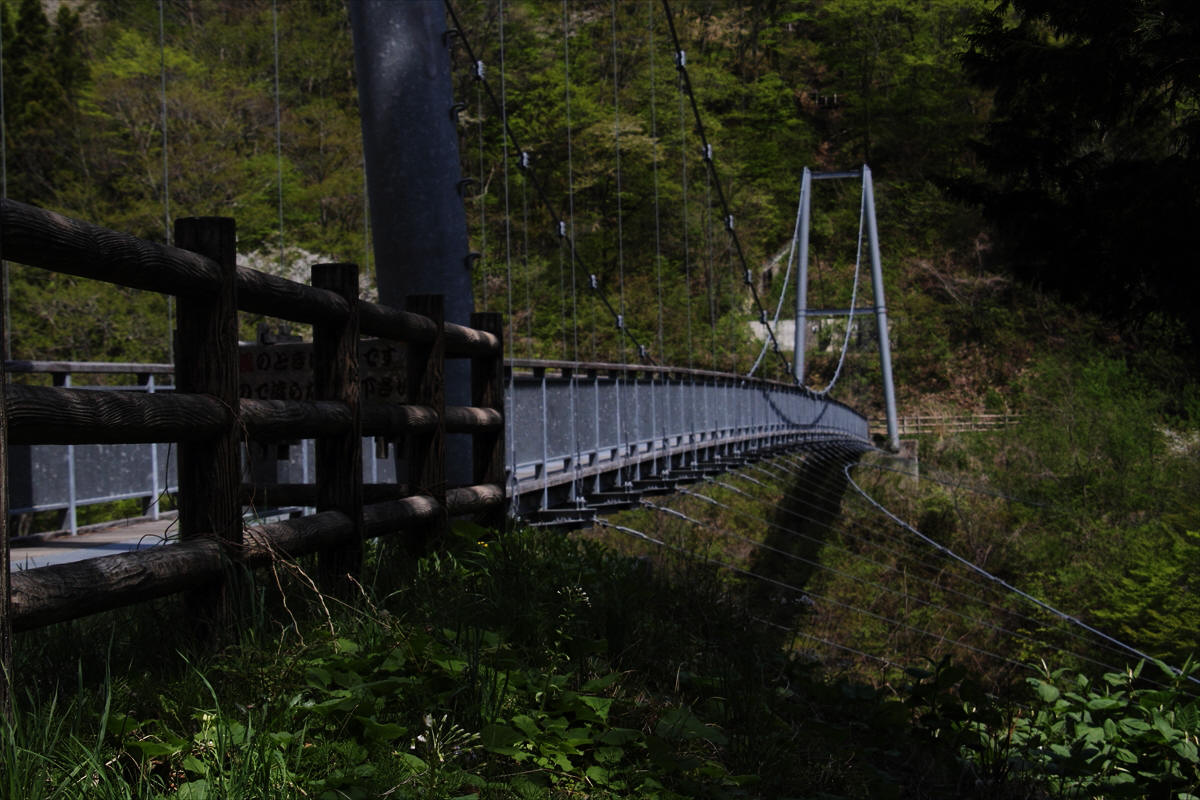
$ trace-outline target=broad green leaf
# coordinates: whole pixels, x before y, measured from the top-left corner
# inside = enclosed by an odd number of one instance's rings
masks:
[[[541,732],[536,722],[533,718],[526,715],[516,715],[511,719],[512,724],[525,734],[529,739],[533,740],[537,738]]]
[[[504,748],[509,748],[513,745],[527,740],[526,735],[505,725],[497,724],[490,724],[484,726],[481,732],[481,741],[484,747],[490,749],[499,747]]]
[[[641,738],[642,734],[638,729],[619,728],[610,728],[599,735],[596,740],[599,743],[617,746],[623,745]]]
[[[620,679],[622,673],[616,672],[612,672],[605,676],[588,681],[582,686],[581,691],[587,693],[595,693],[607,688]]]
[[[1044,702],[1048,703],[1052,703],[1058,700],[1061,695],[1060,690],[1052,684],[1031,678],[1039,698]]]
[[[368,740],[377,741],[390,741],[405,735],[409,731],[406,727],[393,723],[380,723],[371,717],[356,715],[355,719],[363,726],[363,733]]]
[[[206,800],[210,796],[207,780],[201,779],[185,783],[179,786],[175,796],[179,800]]]
[[[600,719],[606,721],[614,700],[610,698],[582,695],[580,698],[584,704],[593,710]]]
[[[1198,752],[1196,744],[1189,740],[1184,739],[1173,744],[1173,748],[1178,755],[1187,761],[1194,763],[1198,761]]]
[[[603,746],[595,749],[594,756],[597,761],[603,764],[615,764],[623,758],[625,752],[623,748],[612,746]]]
[[[1184,735],[1170,723],[1161,713],[1156,710],[1152,716],[1152,724],[1159,732],[1167,742],[1172,742]]]
[[[1118,724],[1127,734],[1134,735],[1147,732],[1152,730],[1152,726],[1142,720],[1134,718],[1126,718],[1119,720]]]
[[[1122,706],[1123,702],[1110,697],[1095,697],[1088,701],[1087,708],[1093,711],[1101,711],[1114,709]]]
[[[587,768],[585,775],[594,782],[601,785],[606,785],[609,780],[609,771],[602,767],[593,765]]]
[[[412,753],[402,752],[397,754],[399,759],[408,769],[414,772],[420,773],[428,771],[429,768],[427,762]]]
[[[147,724],[139,721],[132,716],[115,712],[111,712],[106,721],[105,728],[107,733],[116,737],[121,738]]]
[[[133,740],[125,742],[126,749],[136,752],[141,758],[146,760],[175,755],[182,750],[181,744],[174,744],[151,740]]]

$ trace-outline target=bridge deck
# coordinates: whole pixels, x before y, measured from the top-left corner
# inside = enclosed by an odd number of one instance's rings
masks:
[[[77,561],[141,549],[163,543],[176,522],[174,518],[162,518],[157,520],[113,524],[113,526],[81,532],[77,535],[65,535],[39,541],[35,539],[15,540],[10,549],[10,566],[15,571]]]

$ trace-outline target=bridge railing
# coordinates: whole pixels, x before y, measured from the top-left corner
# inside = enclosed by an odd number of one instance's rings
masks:
[[[517,496],[522,510],[538,510],[620,492],[694,472],[699,468],[731,467],[752,454],[814,438],[851,438],[868,441],[867,420],[846,406],[792,385],[716,372],[652,366],[552,361],[515,360],[507,362],[511,373],[509,388],[510,494]]]
[[[10,445],[8,464],[10,514],[15,518],[17,537],[26,530],[33,513],[61,511],[56,531],[78,532],[80,512],[92,505],[124,500],[140,500],[144,519],[159,520],[165,500],[178,491],[177,465],[169,442],[148,444]],[[43,383],[47,377],[53,385],[72,389],[80,382],[93,382],[98,376],[126,380],[132,375],[136,383],[113,386],[79,386],[84,389],[152,393],[173,391],[174,364],[9,360],[4,366],[11,375]],[[248,518],[277,516],[292,509],[269,504],[279,495],[276,485],[313,482],[314,442],[308,438],[281,445],[274,442],[247,442],[242,454],[245,474],[260,489],[253,511],[246,512]],[[390,457],[387,439],[381,436],[364,436],[362,445],[363,475],[366,484],[395,483],[395,461]],[[242,345],[240,396],[250,398],[257,386],[247,384],[247,351]],[[372,394],[368,380],[363,393],[368,403]]]
[[[503,370],[499,315],[475,315],[473,328],[443,322],[440,296],[418,296],[405,311],[358,299],[357,267],[349,264],[316,264],[310,286],[236,266],[234,221],[226,218],[184,219],[176,222],[176,247],[163,246],[6,199],[0,205],[0,259],[177,297],[175,392],[151,393],[21,385],[2,380],[1,453],[10,445],[175,443],[178,462],[179,542],[169,546],[4,575],[12,598],[3,624],[18,631],[186,590],[202,590],[188,597],[198,619],[220,611],[219,587],[231,561],[254,566],[278,557],[317,553],[321,581],[336,591],[359,566],[362,539],[400,532],[420,538],[454,515],[495,512],[503,506]],[[254,399],[239,397],[238,309],[313,325],[312,400]],[[291,502],[316,508],[314,515],[269,525],[244,527],[241,510],[264,488],[243,481],[239,458],[240,441],[281,441],[315,438],[315,482],[271,488]],[[389,404],[361,402],[358,355],[360,333],[405,343],[405,402]],[[360,438],[365,434],[404,440],[404,482],[363,486]],[[449,489],[446,484],[445,439],[447,432],[472,435],[472,484]],[[443,358],[450,356],[471,359],[472,406],[446,407]],[[7,506],[0,515],[0,545],[7,563]]]
[[[8,485],[9,513],[26,524],[35,512],[61,511],[61,529],[74,533],[78,530],[78,511],[90,505],[125,500],[140,500],[143,514],[150,519],[159,519],[161,499],[177,491],[176,466],[167,443],[78,445],[11,445],[8,452]],[[173,365],[161,363],[66,362],[60,361],[7,361],[3,367],[10,375],[33,378],[48,377],[53,386],[74,389],[77,377],[135,378],[133,384],[105,387],[112,390],[153,393],[173,390]],[[13,535],[18,535],[25,530],[20,523]]]

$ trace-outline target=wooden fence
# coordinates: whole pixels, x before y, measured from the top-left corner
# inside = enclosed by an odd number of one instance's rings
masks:
[[[996,414],[958,415],[919,415],[898,417],[897,421],[898,435],[905,436],[990,431],[1016,424],[1022,419],[1020,414]],[[875,421],[871,427],[872,434],[887,434],[886,424],[882,421]]]
[[[358,268],[352,264],[315,264],[311,287],[236,265],[236,226],[231,218],[181,218],[175,225],[176,247],[163,246],[6,199],[0,205],[0,259],[177,297],[175,392],[149,394],[9,384],[0,373],[0,473],[6,477],[7,445],[172,442],[178,444],[180,542],[168,546],[15,573],[8,571],[8,486],[0,492],[0,553],[5,565],[0,590],[0,666],[9,667],[12,633],[180,592],[202,627],[220,623],[224,613],[223,585],[230,563],[258,566],[278,557],[317,553],[319,579],[325,590],[340,592],[361,564],[363,539],[402,532],[419,543],[453,516],[501,513],[504,505],[503,370],[500,314],[474,314],[469,327],[443,322],[441,296],[412,296],[405,311],[358,299]],[[313,399],[308,401],[239,399],[238,310],[313,325]],[[243,484],[239,449],[243,440],[279,441],[316,438],[315,483],[271,487],[272,496],[317,509],[313,516],[246,528],[242,505],[263,487]],[[385,405],[360,403],[358,344],[362,334],[405,343],[407,403]],[[404,472],[393,485],[362,485],[361,442],[364,435],[402,440]],[[446,488],[445,434],[471,434],[473,484]],[[443,362],[446,357],[470,358],[471,406],[446,407]]]

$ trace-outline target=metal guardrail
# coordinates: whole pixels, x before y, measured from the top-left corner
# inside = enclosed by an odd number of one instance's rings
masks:
[[[171,443],[139,444],[10,445],[9,453],[10,514],[19,515],[50,511],[63,511],[62,529],[76,535],[80,510],[91,505],[133,499],[142,500],[145,516],[158,520],[164,496],[178,492],[177,459]],[[175,387],[167,381],[174,371],[173,365],[162,363],[12,361],[4,365],[9,373],[49,375],[56,387],[152,393],[172,392]],[[272,477],[280,484],[310,484],[315,476],[315,441],[308,438],[283,447],[270,457]],[[395,481],[395,461],[380,452],[376,437],[363,437],[363,481],[370,483],[391,483]],[[97,387],[73,386],[76,375],[136,375],[138,384]],[[249,474],[253,458],[248,449],[242,450],[243,469]]]
[[[519,512],[543,512],[556,508],[602,505],[616,494],[635,494],[641,487],[702,469],[730,468],[753,454],[777,447],[794,446],[809,440],[835,438],[869,439],[867,420],[846,406],[794,386],[714,372],[631,365],[515,360],[507,362],[509,377],[506,401],[509,475],[508,492]]]
[[[640,483],[666,480],[699,468],[733,465],[750,454],[774,447],[833,437],[868,440],[867,421],[850,408],[793,386],[711,371],[600,363],[510,360],[506,393],[508,494],[517,513],[535,514],[566,505],[597,505],[591,498],[614,492],[630,492]],[[77,531],[78,508],[97,503],[141,497],[149,517],[158,518],[160,496],[177,490],[176,462],[169,444],[15,445],[11,450],[12,514],[64,509],[64,530]],[[142,392],[171,391],[171,385],[160,383],[174,371],[171,364],[124,364],[64,362],[7,362],[11,372],[52,374],[56,385],[71,386],[73,374],[134,374],[143,382],[120,389]],[[313,439],[294,441],[267,471],[279,485],[311,483],[315,459]],[[363,437],[363,480],[370,485],[395,481],[396,463],[372,437]],[[250,471],[251,454],[243,451],[243,466]]]

